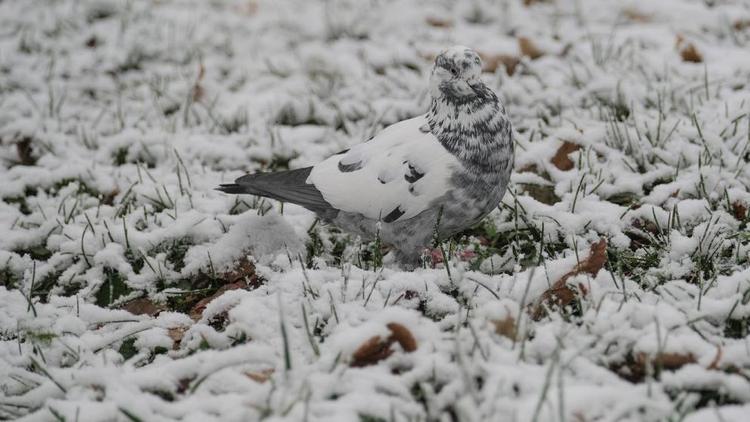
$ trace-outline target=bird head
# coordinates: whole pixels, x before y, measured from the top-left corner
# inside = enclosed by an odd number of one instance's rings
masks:
[[[438,98],[443,97],[449,100],[462,98],[475,94],[472,85],[479,83],[482,65],[481,59],[475,51],[469,48],[462,46],[454,46],[443,51],[436,57],[430,78],[430,92],[433,98]]]

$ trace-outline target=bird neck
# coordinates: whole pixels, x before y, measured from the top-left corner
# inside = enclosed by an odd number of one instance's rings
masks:
[[[460,97],[452,97],[444,95],[437,97],[433,96],[427,118],[431,131],[446,149],[460,159],[468,169],[479,171],[493,172],[497,171],[498,161],[504,156],[512,155],[512,146],[511,125],[504,108],[493,91],[480,83],[472,86],[475,95]]]

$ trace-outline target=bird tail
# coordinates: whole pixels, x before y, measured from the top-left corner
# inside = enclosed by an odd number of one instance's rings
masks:
[[[334,218],[338,211],[329,204],[323,197],[320,191],[312,184],[306,182],[313,167],[279,172],[249,174],[239,178],[233,183],[221,185],[215,189],[230,194],[248,194],[270,198],[285,202],[293,203],[304,207],[316,213],[325,219]]]
[[[245,188],[238,184],[234,183],[229,183],[231,184],[222,184],[218,187],[214,189],[225,193],[232,194],[238,194],[249,193],[247,192],[246,192]]]

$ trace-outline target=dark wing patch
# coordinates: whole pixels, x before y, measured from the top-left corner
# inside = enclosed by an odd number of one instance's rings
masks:
[[[343,164],[341,160],[338,163],[338,168],[340,172],[351,172],[362,169],[362,162],[360,161],[350,164]]]
[[[399,206],[393,210],[387,215],[384,217],[382,221],[386,223],[390,223],[395,221],[403,215],[406,212],[401,210]]]
[[[420,179],[424,176],[424,173],[419,171],[419,170],[410,163],[407,162],[408,167],[408,171],[404,176],[405,180],[410,183],[414,183]]]

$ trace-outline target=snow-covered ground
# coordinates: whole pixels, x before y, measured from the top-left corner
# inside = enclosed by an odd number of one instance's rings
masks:
[[[247,421],[251,420],[368,421],[750,421],[750,217],[750,5],[747,1],[553,0],[399,1],[227,1],[3,0],[0,9],[0,418],[33,421]],[[441,49],[457,43],[475,48],[485,58],[485,80],[503,97],[514,124],[517,156],[513,181],[501,207],[476,228],[445,242],[424,269],[401,273],[376,244],[363,243],[320,223],[300,206],[218,193],[211,189],[248,171],[304,167],[365,139],[385,125],[425,112],[430,59]]]

